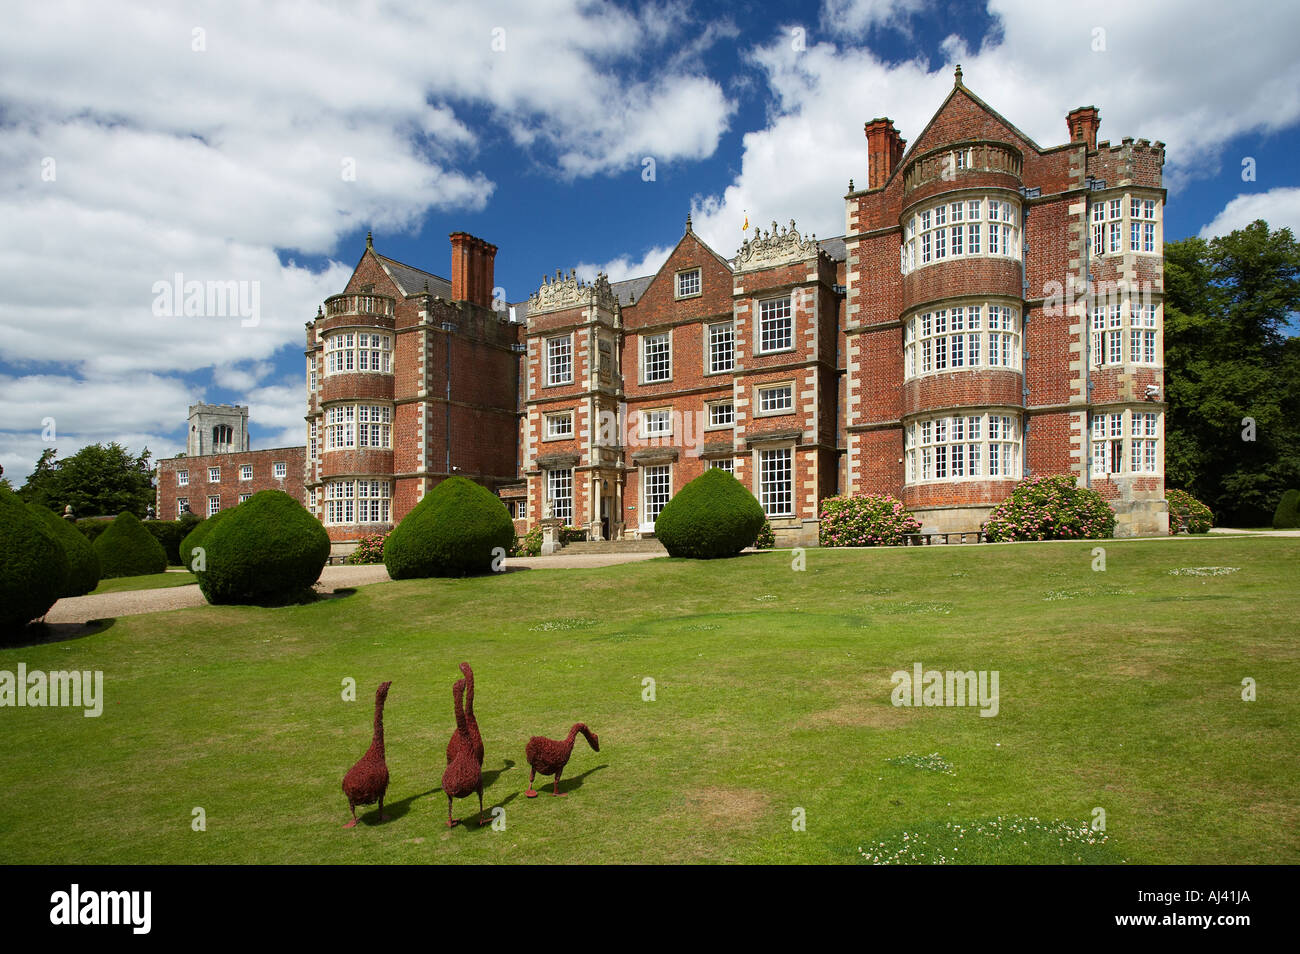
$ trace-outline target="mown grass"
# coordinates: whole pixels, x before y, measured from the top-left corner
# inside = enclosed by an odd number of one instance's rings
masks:
[[[483,579],[378,583],[312,605],[277,608],[206,607],[122,618],[91,636],[0,651],[0,669],[103,669],[106,707],[98,720],[74,710],[2,709],[0,856],[10,863],[495,862],[865,862],[861,849],[931,845],[925,860],[1067,863],[1294,863],[1300,860],[1297,598],[1300,539],[1219,539],[1106,543],[1107,571],[1093,572],[1092,543],[807,552],[807,571],[793,572],[788,551],[703,563],[667,559],[592,570],[522,570]],[[474,664],[486,751],[487,807],[504,808],[506,829],[444,826],[443,750],[453,725],[450,688],[462,658]],[[891,672],[924,668],[1000,671],[999,715],[984,719],[976,708],[904,708],[891,706]],[[340,778],[368,746],[374,687],[392,679],[386,717],[391,822],[380,824],[372,807],[350,832]],[[534,733],[559,736],[580,719],[600,733],[599,754],[578,740],[560,798],[526,799],[525,740]],[[1106,811],[1105,841],[1065,837],[1065,827],[1088,829],[1095,808]],[[1170,570],[1204,565],[1240,568],[1219,576],[1171,575]],[[1256,679],[1258,701],[1241,701],[1242,678]],[[207,831],[190,830],[193,809],[206,812]],[[357,702],[340,698],[347,678],[357,682]],[[933,752],[952,773],[924,768]],[[458,801],[458,818],[477,807]]]
[[[176,587],[196,583],[197,579],[191,572],[163,572],[163,573],[124,577],[119,577],[102,580],[91,595],[129,591]]]

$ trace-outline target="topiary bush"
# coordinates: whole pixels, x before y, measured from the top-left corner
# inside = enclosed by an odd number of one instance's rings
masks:
[[[1207,534],[1213,523],[1213,516],[1210,508],[1185,491],[1174,489],[1166,491],[1166,497],[1169,509],[1169,534],[1174,535],[1181,532],[1192,534]]]
[[[249,500],[225,512],[219,522],[209,518],[209,529],[197,544],[205,550],[201,567],[195,571],[201,589],[210,604],[277,605],[307,599],[330,554],[330,540],[323,526],[292,496],[280,490],[266,490],[253,494]]]
[[[0,640],[18,636],[29,622],[44,616],[59,598],[66,585],[69,572],[68,558],[52,530],[11,491],[0,485]]]
[[[146,520],[143,525],[158,541],[163,548],[169,565],[178,566],[182,565],[180,554],[180,544],[192,529],[197,521],[185,522],[181,520],[172,521],[156,520]]]
[[[78,518],[75,525],[77,530],[83,534],[89,542],[93,543],[111,524],[114,518],[100,516],[102,517],[92,517]]]
[[[215,515],[199,521],[181,541],[178,550],[182,566],[192,570],[197,559],[194,550],[204,546],[203,541],[220,520],[237,508],[218,511]]]
[[[894,546],[906,544],[908,535],[920,532],[920,524],[911,513],[904,509],[901,501],[889,495],[873,494],[857,494],[825,498],[820,513],[819,544],[825,547],[849,547]]]
[[[538,523],[523,535],[517,537],[514,546],[510,552],[510,556],[531,557],[540,555],[542,540],[542,526]]]
[[[758,534],[752,546],[756,549],[763,550],[775,548],[775,534],[769,520],[765,518]]]
[[[124,511],[95,539],[93,546],[101,564],[101,577],[105,579],[161,573],[167,569],[167,558],[162,546],[131,511]]]
[[[994,508],[984,526],[987,539],[992,542],[1019,540],[1079,539],[1095,539],[1112,537],[1116,522],[1115,512],[1097,492],[1089,488],[1079,488],[1075,475],[1048,475],[1022,479],[1013,490],[1011,497]]]
[[[734,476],[719,468],[711,468],[687,484],[667,502],[655,521],[655,535],[673,557],[708,559],[734,556],[754,543],[766,519],[763,509],[756,499]]]
[[[458,576],[491,571],[496,548],[508,554],[516,544],[513,520],[501,499],[478,484],[464,477],[454,476],[441,482],[416,505],[390,534],[384,549],[384,563],[393,579]]]
[[[1291,529],[1300,528],[1300,490],[1292,489],[1284,492],[1274,515],[1272,525],[1274,529]]]
[[[357,547],[346,559],[346,563],[350,565],[370,565],[383,563],[383,552],[388,533],[376,533],[364,536],[358,543]]]
[[[90,541],[69,521],[64,519],[45,507],[34,503],[28,503],[28,508],[52,533],[63,549],[68,561],[68,572],[65,585],[59,594],[60,598],[84,595],[94,590],[99,583],[101,571],[100,562]]]

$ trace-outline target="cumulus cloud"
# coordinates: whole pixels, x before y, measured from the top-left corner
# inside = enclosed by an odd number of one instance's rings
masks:
[[[952,87],[953,65],[962,64],[966,85],[1043,147],[1066,141],[1065,115],[1072,107],[1095,103],[1102,112],[1101,139],[1146,138],[1167,143],[1166,183],[1175,192],[1192,179],[1217,173],[1225,143],[1236,136],[1271,133],[1300,121],[1300,63],[1292,53],[1293,39],[1300,27],[1300,9],[1287,4],[1195,2],[1109,0],[1088,7],[1085,15],[1063,23],[1056,9],[1033,0],[988,0],[996,26],[972,45],[953,35],[943,43],[943,63],[921,57],[890,63],[862,42],[853,27],[905,22],[913,4],[827,1],[822,10],[831,38],[796,50],[785,35],[752,52],[773,101],[766,127],[745,134],[739,174],[720,194],[701,196],[694,205],[696,228],[712,245],[731,253],[746,208],[752,223],[796,218],[801,229],[827,236],[844,232],[842,195],[851,176],[862,186],[868,169],[861,122],[886,114],[895,120],[905,139],[914,140]]]
[[[415,233],[429,210],[481,211],[496,186],[475,164],[482,136],[502,133],[520,149],[521,161],[563,178],[621,172],[649,154],[661,161],[702,158],[713,153],[735,105],[698,67],[702,51],[730,31],[723,19],[694,28],[688,3],[666,0],[633,11],[579,0],[497,5],[465,0],[377,2],[235,0],[208,6],[52,1],[9,9],[0,39],[0,252],[0,323],[5,331],[4,368],[26,373],[12,388],[34,399],[49,395],[38,372],[56,365],[83,396],[108,374],[169,382],[174,391],[194,391],[179,379],[211,368],[214,385],[261,396],[254,420],[288,433],[287,408],[301,416],[301,395],[261,388],[271,362],[303,344],[303,322],[345,282],[351,266],[331,260],[341,237],[364,227]],[[232,284],[257,302],[257,314],[159,314],[157,288],[180,282]],[[187,401],[168,397],[163,420],[174,429]],[[74,432],[92,440],[105,427]]]
[[[1264,219],[1273,230],[1285,227],[1291,229],[1293,235],[1300,236],[1300,187],[1280,187],[1257,193],[1242,194],[1233,199],[1208,223],[1200,231],[1200,237],[1208,239],[1224,235],[1248,225],[1258,219]]]
[[[654,246],[638,259],[627,255],[618,257],[602,264],[580,263],[575,268],[578,277],[586,281],[594,280],[598,273],[603,272],[607,275],[610,282],[618,282],[626,279],[646,276],[656,273],[674,249],[669,246]]]

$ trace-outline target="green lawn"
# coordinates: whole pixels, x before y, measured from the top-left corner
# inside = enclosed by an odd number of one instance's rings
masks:
[[[98,594],[172,587],[192,584],[198,581],[191,572],[163,572],[163,573],[114,578],[102,580],[92,594]]]
[[[105,714],[85,719],[79,710],[2,709],[0,855],[7,863],[500,862],[863,862],[863,853],[899,860],[1137,863],[1300,862],[1300,750],[1299,538],[1222,539],[1105,542],[1107,571],[1092,572],[1094,542],[807,552],[807,571],[793,572],[788,551],[706,563],[660,560],[593,570],[524,570],[484,579],[379,583],[312,605],[273,609],[210,607],[123,618],[95,635],[0,651],[0,670],[103,669]],[[487,805],[504,807],[506,829],[445,827],[446,801],[438,787],[452,721],[451,689],[460,659],[474,664],[486,753]],[[894,708],[890,674],[919,662],[927,669],[999,671],[999,714],[985,719],[976,708]],[[340,778],[368,746],[374,686],[388,678],[389,823],[369,808],[350,832]],[[561,736],[579,719],[600,733],[599,754],[578,739],[564,785],[569,797],[525,799],[524,741],[533,733]],[[1095,807],[1106,810],[1105,842],[1087,829]],[[1170,574],[1189,567],[1238,567],[1225,575]],[[1257,680],[1258,702],[1241,701],[1242,678]],[[357,680],[359,701],[341,701],[342,682]],[[191,831],[193,808],[206,811],[207,831]],[[642,701],[645,678],[655,679],[656,701]],[[807,831],[791,828],[800,809]]]

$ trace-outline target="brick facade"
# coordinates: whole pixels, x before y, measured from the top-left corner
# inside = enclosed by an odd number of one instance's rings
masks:
[[[391,526],[450,473],[468,475],[503,496],[521,533],[550,513],[600,539],[648,534],[664,501],[709,466],[726,466],[764,503],[780,543],[815,543],[821,501],[832,494],[878,492],[899,496],[928,529],[973,530],[1024,475],[1071,473],[1106,496],[1120,517],[1119,534],[1163,532],[1167,526],[1163,476],[1163,144],[1126,139],[1118,146],[1096,139],[1101,116],[1094,106],[1070,112],[1067,144],[1041,148],[964,86],[959,68],[953,89],[910,148],[887,117],[867,122],[867,189],[848,188],[844,236],[820,241],[789,226],[754,231],[731,259],[714,251],[686,224],[685,233],[657,274],[615,283],[556,272],[527,301],[506,306],[492,285],[496,246],[462,232],[453,233],[450,281],[379,255],[370,241],[345,290],[327,300],[307,328],[308,440],[303,473],[306,502],[340,544]]]
[[[164,459],[158,460],[155,513],[158,519],[173,520],[179,518],[183,504],[196,516],[207,517],[211,511],[208,501],[216,497],[219,509],[229,509],[254,493],[269,489],[281,490],[306,503],[302,477],[305,460],[304,448],[298,446]],[[211,468],[217,468],[217,481],[209,480]],[[276,477],[277,467],[283,468],[283,477]]]

